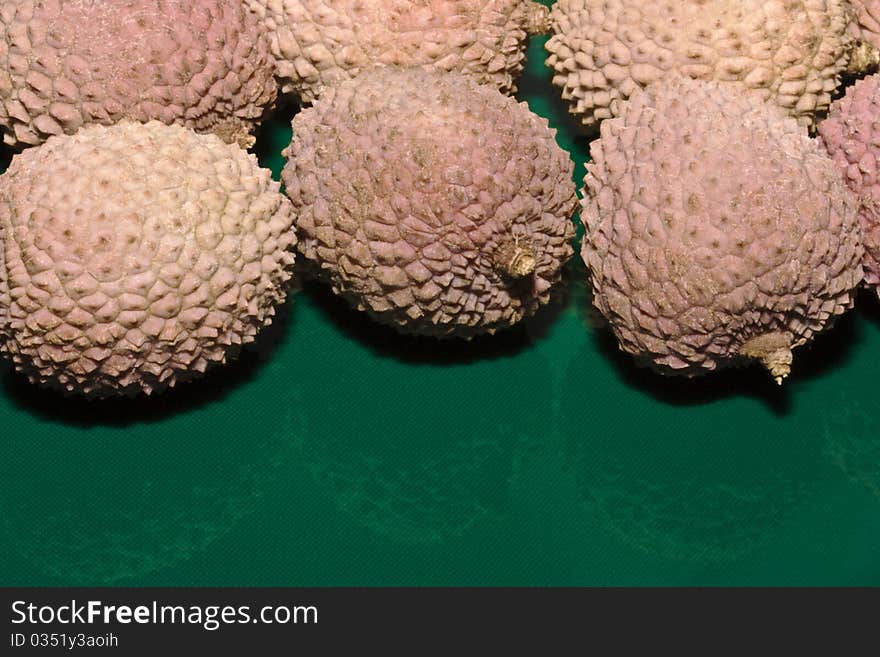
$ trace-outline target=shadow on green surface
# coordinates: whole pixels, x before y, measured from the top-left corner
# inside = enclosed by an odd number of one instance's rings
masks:
[[[99,400],[86,400],[77,396],[66,396],[59,392],[34,385],[5,362],[0,369],[0,390],[11,403],[43,420],[75,427],[125,427],[142,423],[157,423],[183,413],[187,413],[224,399],[234,390],[256,379],[262,369],[285,338],[290,324],[291,304],[287,303],[278,309],[271,325],[262,330],[254,343],[245,346],[228,365],[212,367],[204,377],[185,382],[156,396]]]
[[[764,403],[778,416],[786,416],[791,409],[791,387],[793,383],[817,378],[831,370],[843,367],[853,356],[853,349],[861,340],[857,312],[851,312],[840,318],[832,329],[821,334],[811,344],[796,350],[792,374],[786,384],[779,386],[758,366],[728,369],[707,375],[697,380],[681,377],[662,376],[637,363],[634,358],[620,349],[611,329],[607,325],[596,326],[597,318],[604,322],[599,314],[593,311],[591,296],[587,291],[587,302],[581,310],[584,315],[584,322],[591,326],[591,337],[598,351],[613,365],[618,376],[627,386],[641,390],[660,402],[677,406],[699,405],[739,396],[757,399]],[[880,321],[880,309],[876,309],[877,321]]]
[[[511,487],[521,468],[524,453],[538,451],[548,437],[554,378],[544,357],[533,348],[515,357],[443,367],[404,364],[392,358],[378,357],[360,343],[345,345],[346,339],[318,311],[310,316],[318,328],[296,345],[305,346],[296,361],[299,369],[309,375],[290,386],[299,390],[293,408],[306,409],[305,429],[291,433],[297,462],[308,470],[312,484],[346,517],[345,524],[367,529],[373,537],[385,537],[387,549],[421,549],[401,547],[431,544],[442,550],[445,543],[483,532],[495,525],[511,510]],[[387,328],[389,341],[401,338]],[[373,539],[364,535],[360,540],[371,544]]]
[[[359,343],[378,356],[391,358],[404,363],[442,366],[488,360],[515,355],[529,348],[537,338],[541,337],[565,307],[565,300],[561,299],[543,308],[533,317],[515,326],[492,335],[479,336],[468,341],[454,338],[444,339],[400,334],[390,327],[378,323],[365,313],[352,308],[345,300],[335,295],[327,285],[315,280],[306,280],[303,285],[303,292],[325,320],[350,341]]]

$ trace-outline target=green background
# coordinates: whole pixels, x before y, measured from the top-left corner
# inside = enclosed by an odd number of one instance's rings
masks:
[[[865,293],[858,309],[797,356],[792,377],[781,390],[757,367],[690,381],[664,379],[632,365],[590,308],[582,264],[571,263],[566,299],[515,329],[467,344],[403,338],[355,313],[317,284],[306,283],[270,329],[232,365],[156,399],[91,403],[65,399],[32,387],[5,364],[0,367],[0,585],[623,585],[880,584],[880,432],[876,364],[880,348],[880,305]],[[532,41],[519,96],[558,129],[558,141],[573,155],[579,187],[588,151],[549,83],[541,38]],[[292,111],[281,111],[264,129],[257,147],[262,162],[279,175]]]

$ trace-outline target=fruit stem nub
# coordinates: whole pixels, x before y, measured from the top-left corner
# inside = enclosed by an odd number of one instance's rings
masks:
[[[255,136],[251,134],[249,127],[241,121],[233,118],[225,120],[215,125],[211,131],[223,141],[230,144],[236,144],[244,150],[251,148],[256,142]]]
[[[739,353],[746,357],[755,359],[761,362],[770,373],[778,385],[782,385],[783,381],[790,373],[793,357],[790,337],[783,332],[772,332],[755,337],[749,340],[740,348]]]
[[[876,70],[880,64],[880,51],[872,45],[864,41],[858,41],[851,51],[847,67],[847,72],[851,74],[856,75]]]
[[[535,253],[529,245],[520,243],[518,239],[514,238],[501,244],[494,253],[494,261],[496,270],[512,279],[520,279],[531,275],[536,271],[537,261]]]
[[[524,24],[524,28],[530,36],[539,36],[547,33],[551,30],[550,12],[549,8],[544,5],[532,0],[525,0],[524,5],[525,19]]]

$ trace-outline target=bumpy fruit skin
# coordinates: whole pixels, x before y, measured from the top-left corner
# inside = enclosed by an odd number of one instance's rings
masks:
[[[880,161],[880,75],[875,74],[864,78],[848,89],[846,95],[833,103],[829,115],[819,126],[820,139],[827,151],[843,173],[847,184],[857,197],[860,203],[859,213],[866,252],[864,262],[866,282],[875,288],[880,296],[880,245],[880,173],[877,168]]]
[[[553,83],[562,89],[562,96],[586,127],[621,113],[624,102],[635,90],[673,74],[704,80],[735,81],[783,108],[803,125],[812,125],[814,114],[827,110],[841,73],[848,68],[857,43],[848,29],[851,17],[844,0],[708,0],[683,2],[672,0],[558,0],[550,13],[554,35],[545,46],[550,54],[546,62],[554,71]]]
[[[573,215],[576,204],[572,162],[556,142],[546,120],[531,113],[526,105],[457,74],[378,67],[327,91],[315,105],[293,118],[294,141],[284,154],[290,159],[281,174],[297,211],[301,253],[318,267],[320,276],[352,304],[404,332],[424,335],[469,337],[514,324],[548,302],[563,266],[572,257]]]
[[[880,1],[876,0],[849,0],[853,10],[854,18],[852,29],[855,36],[864,40],[872,45],[876,48],[880,48]]]
[[[294,259],[291,204],[252,155],[215,137],[156,122],[145,124],[125,122],[110,127],[89,126],[73,136],[51,137],[42,147],[18,154],[0,180],[0,349],[32,382],[96,397],[159,391],[205,371],[209,364],[221,363],[243,343],[252,341],[260,328],[270,322],[276,305],[284,301]]]
[[[254,140],[250,135],[277,93],[268,34],[238,0],[4,0],[0,6],[0,123],[6,143],[18,148],[42,143],[51,135],[72,134],[83,125],[95,123],[108,125],[125,118],[143,122],[155,119],[166,123],[184,125],[200,132],[215,132],[227,141],[249,146]]]
[[[284,92],[297,94],[304,103],[313,103],[324,87],[349,79],[365,69],[377,65],[417,66],[446,71],[458,71],[472,76],[480,82],[493,85],[505,93],[513,93],[524,64],[524,46],[529,32],[542,32],[548,29],[546,7],[529,0],[321,0],[245,0],[246,4],[263,20],[271,35],[273,51],[277,59],[277,72]]]
[[[755,358],[765,364],[779,383],[788,374],[793,348],[804,344],[854,304],[854,291],[862,279],[862,246],[855,202],[832,161],[795,121],[754,94],[743,94],[734,85],[677,78],[635,92],[620,117],[601,123],[601,137],[593,144],[581,214],[586,230],[581,253],[592,278],[595,305],[610,322],[623,350],[664,373],[700,374]]]

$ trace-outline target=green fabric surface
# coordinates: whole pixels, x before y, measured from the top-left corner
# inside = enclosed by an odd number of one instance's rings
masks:
[[[880,584],[880,441],[875,374],[880,345],[880,305],[870,294],[861,295],[859,309],[797,355],[792,376],[782,389],[757,367],[690,381],[665,379],[632,365],[591,309],[579,259],[569,267],[567,299],[513,330],[467,344],[406,338],[375,325],[313,283],[306,283],[270,329],[232,365],[156,399],[94,403],[65,399],[32,386],[3,363],[0,375],[0,585],[731,585]],[[551,86],[540,38],[531,44],[519,96],[558,129],[558,139],[576,161],[575,177],[580,188],[588,149]],[[263,164],[279,175],[292,112],[281,111],[263,130],[257,149]]]

